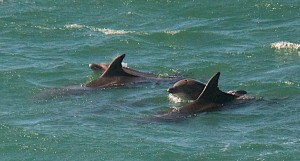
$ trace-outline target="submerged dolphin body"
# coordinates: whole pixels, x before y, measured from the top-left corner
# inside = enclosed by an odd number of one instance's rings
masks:
[[[206,85],[206,84],[203,83],[195,80],[189,79],[184,79],[177,82],[171,87],[167,90],[168,92],[182,99],[192,100],[196,100],[202,92]],[[238,96],[241,96],[247,93],[246,91],[242,90],[231,90],[233,91],[229,91],[226,93]]]
[[[104,72],[98,79],[85,84],[86,87],[104,87],[121,86],[130,84],[143,82],[158,81],[163,81],[161,80],[169,81],[173,81],[177,79],[176,77],[160,78],[153,76],[155,75],[145,74],[145,73],[134,70],[124,67],[122,67],[122,62],[125,56],[125,54],[124,54],[117,56],[111,63]]]
[[[219,72],[213,76],[208,82],[205,86],[201,93],[195,101],[189,103],[183,107],[179,109],[174,109],[164,113],[163,114],[155,115],[155,118],[161,120],[168,121],[172,121],[184,118],[200,113],[205,112],[216,110],[222,107],[227,104],[239,99],[240,96],[228,93],[221,91],[218,87],[218,82],[220,74],[220,72]]]

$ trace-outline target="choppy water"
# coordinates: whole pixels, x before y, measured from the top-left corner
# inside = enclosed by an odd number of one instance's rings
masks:
[[[300,42],[300,3],[296,0],[277,1],[271,0],[227,0],[215,2],[211,1],[137,1],[131,0],[109,1],[85,1],[63,0],[58,1],[26,0],[0,0],[0,78],[1,82],[0,129],[1,144],[0,149],[1,160],[198,160],[300,160],[300,150]],[[43,89],[76,85],[87,82],[97,77],[88,67],[89,63],[109,62],[120,53],[127,54],[125,61],[129,67],[143,71],[159,74],[163,76],[178,75],[200,80],[205,82],[217,71],[221,71],[220,88],[225,91],[235,89],[243,89],[258,99],[253,102],[225,110],[202,114],[179,123],[146,123],[142,121],[144,117],[166,110],[174,104],[170,102],[166,89],[172,84],[145,84],[138,86],[103,90],[77,95],[70,95],[44,100],[38,96]]]

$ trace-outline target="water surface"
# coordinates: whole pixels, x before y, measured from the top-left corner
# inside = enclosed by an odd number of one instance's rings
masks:
[[[1,145],[0,152],[1,160],[160,160],[299,160],[300,138],[300,108],[300,36],[300,3],[294,0],[280,1],[266,0],[262,1],[228,0],[218,2],[206,1],[136,1],[132,0],[108,1],[75,1],[71,0],[51,1],[1,0],[0,5],[0,78],[1,82],[0,129]],[[222,90],[244,89],[258,100],[249,103],[219,111],[200,114],[180,123],[144,122],[145,117],[168,109],[175,104],[170,101],[166,89],[172,85],[164,82],[160,84],[152,83],[134,86],[101,90],[81,94],[52,97],[38,97],[45,89],[77,85],[88,82],[98,77],[88,67],[89,63],[109,62],[120,53],[126,53],[125,62],[132,68],[162,76],[178,75],[206,82],[216,72],[221,71],[219,85]]]

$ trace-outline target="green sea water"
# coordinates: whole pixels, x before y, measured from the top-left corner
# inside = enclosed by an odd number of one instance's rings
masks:
[[[75,0],[0,0],[0,158],[5,161],[26,160],[101,160],[109,161],[126,160],[130,161],[137,160],[179,160],[229,160],[250,161],[257,160],[300,161],[300,4],[298,0],[235,0],[213,1],[145,0],[141,1],[131,0],[106,1],[102,0],[79,1]],[[206,82],[216,72],[221,71],[219,86],[224,91],[236,89],[246,90],[255,100],[239,106],[229,107],[219,111],[199,114],[182,122],[145,122],[145,117],[167,110],[175,104],[169,97],[166,89],[173,85],[168,83],[151,83],[134,86],[99,90],[77,94],[50,97],[49,89],[85,83],[97,78],[99,74],[91,71],[87,65],[91,63],[109,62],[120,53],[126,53],[124,61],[131,68],[164,76],[178,75]]]

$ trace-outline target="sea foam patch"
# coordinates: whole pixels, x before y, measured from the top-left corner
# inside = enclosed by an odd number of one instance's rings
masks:
[[[278,51],[284,51],[290,53],[297,53],[300,57],[300,44],[289,42],[281,41],[283,42],[276,42],[271,44],[271,48],[273,48]]]
[[[119,35],[131,33],[131,31],[119,30],[115,30],[107,28],[90,28],[91,30],[97,32],[101,32],[106,35]]]
[[[168,34],[173,35],[177,34],[181,32],[180,30],[173,30],[175,31],[167,30],[169,31],[164,31],[164,33]]]
[[[271,47],[279,50],[282,49],[292,49],[296,50],[300,49],[300,44],[288,42],[281,41],[283,42],[276,42],[271,44]]]
[[[77,24],[70,24],[63,26],[68,29],[84,29],[82,28],[88,29],[95,32],[100,32],[106,35],[118,35],[132,33],[133,31],[117,30],[106,28],[99,28],[88,26]]]
[[[86,27],[84,25],[74,24],[71,24],[63,26],[68,29],[78,29]]]

